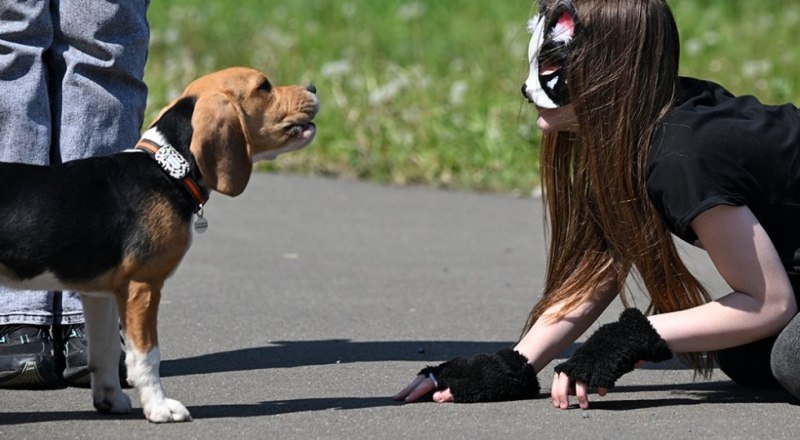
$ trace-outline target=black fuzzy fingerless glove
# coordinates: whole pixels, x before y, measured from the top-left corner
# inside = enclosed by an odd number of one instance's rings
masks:
[[[456,403],[466,403],[528,399],[536,397],[540,389],[535,370],[526,357],[511,349],[504,349],[492,354],[479,354],[469,359],[461,357],[450,360],[437,366],[430,366],[421,370],[419,374],[425,375],[434,380],[437,390],[450,389]]]
[[[666,343],[655,330],[645,316],[638,309],[626,309],[621,315],[619,321],[601,326],[572,356],[569,360],[556,366],[554,371],[567,374],[572,380],[584,382],[591,388],[612,388],[621,376],[633,370],[639,361],[648,361],[657,362],[670,359],[673,355]]]

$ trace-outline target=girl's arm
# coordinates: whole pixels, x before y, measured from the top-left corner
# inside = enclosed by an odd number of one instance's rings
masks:
[[[749,208],[720,205],[700,214],[691,225],[720,274],[734,291],[718,300],[682,311],[656,315],[649,318],[650,331],[674,352],[714,351],[748,343],[776,334],[797,314],[797,306],[793,290],[776,250],[768,236]],[[636,359],[630,359],[632,365],[615,366],[616,372],[605,371],[604,358],[629,360],[630,354],[650,352],[655,347],[628,346],[630,337],[616,335],[621,331],[633,331],[629,322],[623,323],[622,318],[619,322],[605,325],[605,334],[600,331],[591,336],[581,349],[585,351],[590,344],[595,350],[588,350],[589,354],[563,364],[563,371],[555,376],[551,393],[554,405],[564,409],[569,407],[569,395],[574,394],[582,408],[588,408],[588,385],[609,382],[613,387],[614,377],[632,369]],[[564,371],[579,371],[577,380]],[[602,396],[606,385],[594,385]],[[617,343],[607,340],[613,334]]]
[[[579,306],[560,319],[549,319],[548,317],[557,313],[563,306],[559,303],[546,310],[514,348],[529,359],[538,373],[559,354],[567,348],[594,323],[616,296],[618,292],[617,283],[612,279],[598,286],[591,300]]]
[[[649,318],[652,325],[674,352],[715,351],[755,341],[778,333],[798,311],[793,290],[780,259],[768,235],[748,207],[720,205],[701,213],[692,223],[692,227],[722,277],[734,291],[715,301],[683,311],[656,315]]]
[[[548,315],[556,314],[563,306],[558,304],[548,309],[543,316],[539,319],[513,349],[527,358],[537,373],[580,336],[600,315],[611,302],[617,294],[616,282],[611,277],[611,281],[607,281],[596,288],[593,299],[575,309],[559,319],[548,319]],[[414,401],[434,390],[436,386],[432,380],[424,375],[418,375],[410,384],[393,397],[397,400]],[[448,402],[453,401],[452,391],[448,388],[433,393],[433,400],[439,402]]]

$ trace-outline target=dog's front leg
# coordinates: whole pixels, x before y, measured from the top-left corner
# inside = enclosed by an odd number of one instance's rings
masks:
[[[103,413],[130,413],[131,405],[130,398],[122,391],[119,379],[119,361],[121,353],[118,331],[118,317],[114,297],[105,296],[81,294],[88,340],[88,352],[93,402],[96,409]]]
[[[181,402],[167,398],[159,375],[160,357],[157,330],[157,316],[160,297],[160,284],[141,282],[131,282],[128,289],[127,302],[125,313],[125,329],[126,363],[128,374],[128,382],[136,388],[139,393],[145,416],[150,421],[156,423],[190,421],[191,417],[189,412]]]

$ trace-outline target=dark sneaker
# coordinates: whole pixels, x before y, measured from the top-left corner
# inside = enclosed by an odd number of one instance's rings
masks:
[[[62,376],[67,385],[79,387],[91,387],[91,378],[88,363],[88,348],[85,331],[85,325],[81,324],[59,325],[54,327],[53,332],[56,339],[57,371],[62,371]],[[125,354],[123,349],[119,365],[119,375],[122,386],[127,386],[125,363],[124,362]]]
[[[0,388],[52,388],[58,385],[58,377],[55,372],[54,346],[49,331],[49,326],[38,326],[13,324],[0,326]]]
[[[74,324],[72,325],[57,325],[53,327],[53,334],[56,342],[55,346],[57,355],[57,371],[61,371],[64,381],[71,386],[87,387],[91,385],[90,374],[88,363],[88,355],[84,324]]]

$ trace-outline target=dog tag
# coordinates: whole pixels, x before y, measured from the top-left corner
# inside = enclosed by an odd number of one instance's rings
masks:
[[[208,227],[208,221],[204,218],[203,213],[202,207],[201,207],[195,219],[194,226],[195,232],[202,233],[206,231]]]
[[[194,228],[196,232],[201,233],[205,232],[207,230],[208,226],[208,222],[205,218],[201,217],[199,217],[195,220],[194,224]]]

